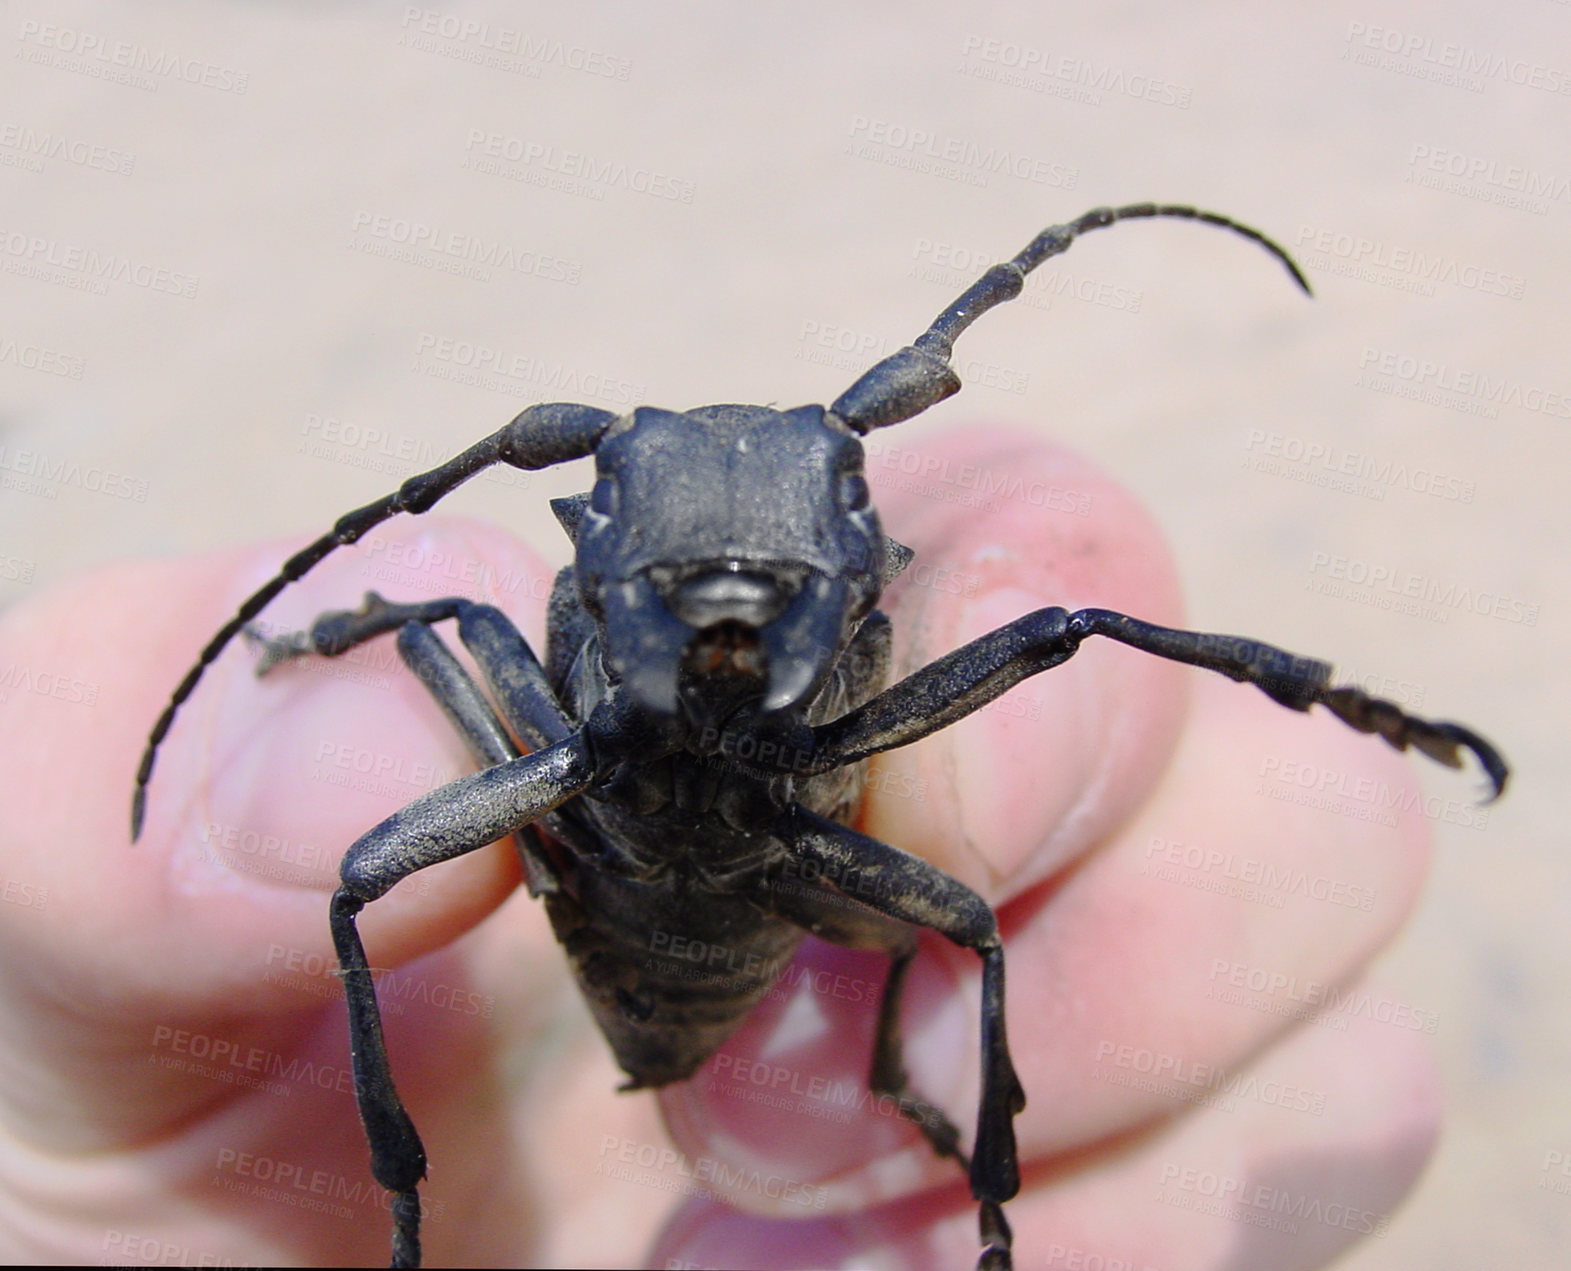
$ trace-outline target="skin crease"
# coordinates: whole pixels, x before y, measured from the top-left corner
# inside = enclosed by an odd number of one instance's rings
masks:
[[[1415,783],[1407,761],[1322,715],[1286,712],[1255,690],[1094,639],[1072,660],[963,723],[881,761],[870,780],[861,828],[933,860],[999,905],[1008,954],[1010,1039],[1029,1105],[1017,1122],[1026,1185],[1009,1207],[1020,1266],[1071,1266],[1093,1254],[1163,1271],[1280,1271],[1321,1266],[1388,1216],[1428,1156],[1440,1114],[1420,1017],[1359,1008],[1390,1000],[1359,976],[1408,915],[1426,867],[1427,827],[1410,812],[1391,827],[1269,796],[1263,756],[1373,776],[1399,791]],[[200,643],[292,548],[272,544],[189,559],[116,565],[62,582],[0,616],[0,663],[67,678],[13,686],[0,705],[4,875],[19,901],[0,910],[0,1240],[11,1261],[156,1261],[172,1253],[264,1263],[369,1264],[385,1259],[388,1229],[347,1084],[347,1045],[325,910],[343,848],[391,811],[472,766],[440,713],[380,640],[357,661],[291,665],[258,682],[244,649],[226,653],[181,714],[160,758],[142,841],[126,845],[127,799],[143,736]],[[822,1091],[862,1088],[884,958],[808,942],[793,973],[693,1082],[654,1095],[616,1095],[617,1072],[570,985],[541,910],[520,891],[511,852],[495,846],[408,879],[361,916],[372,965],[398,969],[383,985],[394,1071],[430,1154],[428,1264],[965,1267],[976,1257],[975,1209],[955,1168],[877,1106],[828,1104]],[[904,448],[949,463],[948,474],[902,491],[901,447],[869,437],[871,479],[886,529],[919,553],[887,598],[901,673],[1037,605],[1102,605],[1158,621],[1181,622],[1177,585],[1159,534],[1129,496],[1079,458],[1017,433],[977,426]],[[547,567],[500,530],[440,517],[401,518],[331,558],[264,615],[274,629],[292,629],[376,586],[398,599],[449,594],[460,561],[539,647]],[[906,991],[906,1058],[914,1082],[972,1136],[976,1102],[977,958],[927,936]],[[1342,900],[1229,894],[1182,860],[1187,845],[1338,883]],[[980,478],[959,468],[1040,478],[1043,488],[969,506]],[[1281,1197],[1299,1208],[1294,1232],[1259,1221]],[[1312,633],[1251,633],[1312,654]],[[1317,1025],[1305,1019],[1331,985],[1343,995]],[[1197,1070],[1245,1082],[1228,1101]],[[1155,1055],[1190,1084],[1141,1073]],[[1232,1209],[1205,1213],[1224,1178]],[[1260,974],[1293,987],[1252,992]]]

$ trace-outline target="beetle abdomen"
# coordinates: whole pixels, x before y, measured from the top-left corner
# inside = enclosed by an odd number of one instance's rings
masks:
[[[623,1070],[629,1075],[626,1089],[657,1086],[688,1079],[724,1042],[782,975],[804,933],[788,922],[765,913],[742,896],[701,890],[686,873],[673,870],[652,881],[579,870],[580,893],[576,897],[561,893],[546,898],[553,927],[570,960],[579,987]]]

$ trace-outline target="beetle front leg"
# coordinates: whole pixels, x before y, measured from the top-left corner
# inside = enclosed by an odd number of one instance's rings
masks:
[[[392,1266],[420,1265],[418,1185],[425,1173],[425,1154],[418,1135],[396,1091],[387,1056],[373,980],[355,922],[358,912],[409,874],[482,847],[536,820],[586,788],[594,778],[594,764],[582,735],[577,733],[552,747],[458,779],[426,795],[368,832],[347,853],[340,869],[341,883],[330,904],[330,923],[348,1003],[356,1099],[371,1151],[373,1176],[394,1195]]]
[[[993,911],[979,895],[928,862],[793,804],[781,816],[773,830],[795,855],[815,863],[838,888],[878,913],[935,930],[958,945],[977,951],[983,962],[981,1018],[981,1090],[977,1133],[970,1164],[971,1189],[980,1206],[981,1254],[978,1271],[1006,1271],[1011,1265],[1011,1232],[1001,1206],[1019,1191],[1019,1175],[1013,1119],[1025,1106],[1025,1095],[1010,1058],[1005,1024],[1003,947]]]
[[[539,749],[561,740],[572,731],[572,724],[553,692],[537,656],[515,624],[498,608],[457,597],[410,603],[390,602],[374,591],[368,591],[357,611],[325,611],[305,630],[269,637],[249,626],[245,634],[263,650],[255,671],[261,677],[280,664],[304,656],[338,657],[372,639],[401,629],[411,622],[427,625],[450,619],[458,620],[460,637],[481,668],[492,687],[507,721],[530,747]],[[512,755],[488,758],[494,763]]]
[[[457,618],[461,638],[482,668],[515,732],[535,751],[566,738],[573,728],[547,682],[543,669],[520,631],[501,610],[457,597],[414,603],[392,603],[371,590],[358,610],[324,612],[305,630],[268,638],[248,627],[246,635],[263,649],[255,673],[261,677],[282,663],[304,656],[338,657],[372,639],[397,630],[399,656],[419,678],[483,765],[495,765],[519,757],[519,750],[472,679],[432,629],[431,623]],[[555,872],[534,828],[515,834],[531,897],[556,889]]]
[[[352,1058],[357,1104],[370,1148],[372,1173],[379,1184],[394,1194],[391,1209],[394,1225],[390,1266],[419,1267],[421,1259],[419,1236],[421,1213],[417,1187],[426,1174],[426,1155],[418,1134],[396,1090],[388,1061],[374,983],[354,919],[365,903],[340,886],[330,903],[330,924],[348,1006]]]
[[[1086,609],[1074,613],[1055,607],[1035,611],[973,641],[907,677],[861,707],[814,729],[813,758],[805,771],[825,772],[871,755],[915,742],[980,709],[1026,678],[1064,662],[1091,636],[1109,638],[1166,659],[1212,670],[1260,689],[1279,704],[1304,712],[1319,703],[1357,731],[1375,733],[1397,750],[1412,748],[1449,767],[1462,767],[1462,749],[1471,751],[1492,781],[1491,801],[1503,792],[1510,770],[1490,742],[1462,725],[1410,716],[1393,702],[1371,696],[1355,686],[1328,687],[1332,665],[1248,638],[1165,628],[1108,610]]]

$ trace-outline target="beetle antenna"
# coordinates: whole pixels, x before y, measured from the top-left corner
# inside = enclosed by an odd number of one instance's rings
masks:
[[[1188,206],[1145,202],[1116,208],[1099,207],[1068,223],[1048,226],[1011,260],[991,267],[932,322],[928,329],[911,344],[872,367],[830,406],[831,412],[860,434],[910,418],[959,390],[961,382],[949,364],[954,341],[983,313],[1020,295],[1026,276],[1048,258],[1064,253],[1078,236],[1123,220],[1160,217],[1189,219],[1231,230],[1261,245],[1283,265],[1300,288],[1308,295],[1314,294],[1300,269],[1285,249],[1261,232],[1225,216]]]

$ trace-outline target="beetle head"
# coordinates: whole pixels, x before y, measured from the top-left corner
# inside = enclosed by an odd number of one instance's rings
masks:
[[[763,407],[726,404],[680,414],[642,406],[612,428],[596,450],[597,480],[590,495],[556,502],[556,512],[575,539],[580,600],[597,622],[606,666],[643,709],[669,716],[681,709],[696,722],[752,700],[767,712],[803,707],[821,688],[859,621],[873,608],[885,580],[886,545],[864,481],[862,443],[815,405],[784,412]]]

